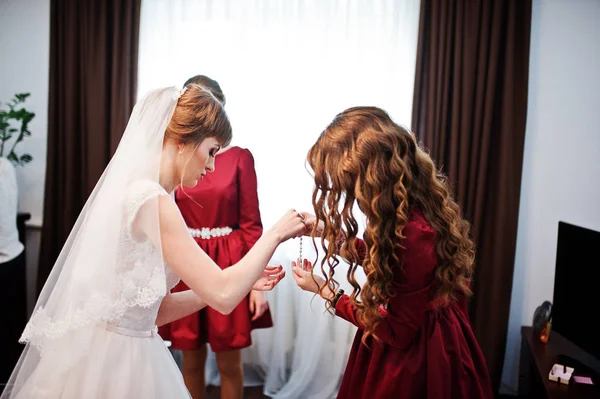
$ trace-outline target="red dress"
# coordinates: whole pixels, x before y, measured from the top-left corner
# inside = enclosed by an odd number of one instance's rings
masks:
[[[388,398],[461,398],[493,399],[490,379],[485,360],[470,325],[464,300],[441,307],[432,306],[435,293],[434,271],[437,264],[435,232],[419,210],[413,210],[404,231],[404,249],[398,253],[403,265],[395,265],[393,288],[396,294],[390,301],[386,310],[381,309],[384,319],[376,329],[376,334],[382,341],[378,342],[371,336],[366,339],[369,348],[361,343],[363,333],[354,308],[347,295],[342,296],[336,306],[336,315],[356,325],[358,329],[337,398],[367,398],[371,399]],[[365,243],[357,239],[357,248],[362,261],[366,252]]]
[[[200,247],[223,269],[237,263],[249,250],[263,233],[257,194],[257,181],[252,154],[246,149],[232,147],[228,150],[216,156],[215,163],[215,172],[209,174],[193,188],[177,189],[175,199],[188,227],[193,229],[230,227],[234,230],[228,236],[195,239]],[[214,352],[226,351],[244,348],[251,345],[251,330],[255,328],[266,328],[274,326],[268,309],[258,320],[252,322],[249,310],[249,300],[247,296],[229,315],[224,315],[208,307],[196,313],[159,328],[159,332],[162,337],[171,341],[173,349],[188,350],[196,349],[208,342]],[[185,283],[180,282],[172,292],[187,290]]]

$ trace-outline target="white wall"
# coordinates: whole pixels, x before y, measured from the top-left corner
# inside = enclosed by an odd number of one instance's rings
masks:
[[[521,325],[530,325],[534,310],[545,300],[552,301],[558,224],[560,220],[600,231],[600,22],[600,2],[596,0],[533,0],[528,112],[518,233],[508,338],[503,380],[506,391],[516,390],[517,386]]]
[[[12,98],[15,93],[30,92],[31,96],[24,105],[36,115],[30,125],[31,137],[27,138],[17,147],[18,153],[27,152],[33,156],[33,161],[23,168],[17,167],[17,177],[19,189],[19,212],[29,212],[32,217],[29,223],[31,227],[27,233],[27,268],[29,309],[33,306],[34,293],[40,238],[39,227],[42,221],[46,158],[47,134],[48,83],[49,75],[49,40],[50,0],[0,0],[0,53],[2,57],[0,64],[0,102],[4,103]]]

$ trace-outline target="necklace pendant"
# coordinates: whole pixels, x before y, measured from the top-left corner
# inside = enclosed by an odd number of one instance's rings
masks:
[[[300,237],[299,246],[299,255],[297,261],[297,263],[298,267],[302,268],[303,271],[304,269],[302,253],[302,237]]]

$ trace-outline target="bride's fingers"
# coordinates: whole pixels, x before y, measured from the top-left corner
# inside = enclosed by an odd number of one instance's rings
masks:
[[[263,271],[262,275],[266,277],[273,276],[277,276],[283,272],[284,272],[283,268],[281,267],[271,270],[263,270]]]
[[[284,278],[286,273],[285,271],[282,271],[273,275],[273,278],[277,280],[280,280]]]
[[[266,280],[263,284],[268,285],[272,288],[276,285],[284,278],[286,274],[284,270],[280,272],[275,274],[264,274],[263,279]]]
[[[279,273],[277,279],[279,280],[277,281],[281,281],[284,278],[286,274],[285,270],[283,270],[283,271]]]
[[[270,274],[274,274],[283,270],[283,267],[281,265],[277,266],[273,266],[267,265],[269,266],[265,267],[264,271],[269,273]]]

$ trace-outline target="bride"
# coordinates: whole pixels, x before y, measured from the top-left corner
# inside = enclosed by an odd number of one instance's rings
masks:
[[[224,109],[211,93],[196,85],[188,85],[185,89],[167,88],[152,91],[136,104],[118,148],[83,209],[43,289],[33,314],[21,338],[26,347],[0,399],[17,398],[112,398],[190,398],[177,365],[156,331],[156,325],[165,324],[209,306],[227,315],[253,289],[270,290],[285,275],[281,267],[269,267],[267,263],[280,243],[302,234],[305,228],[302,217],[295,211],[288,211],[271,229],[267,230],[248,254],[235,266],[222,270],[194,242],[170,194],[177,186],[192,187],[208,173],[214,171],[214,157],[221,147],[228,145],[232,137],[232,129]],[[192,290],[168,294],[181,278]]]

